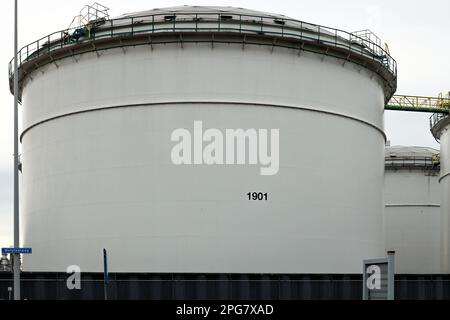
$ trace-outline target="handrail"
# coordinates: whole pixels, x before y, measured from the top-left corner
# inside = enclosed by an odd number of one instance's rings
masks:
[[[397,157],[385,157],[385,168],[400,168],[423,167],[431,167],[435,168],[439,166],[439,160],[432,156],[427,157],[425,156],[415,157],[417,156],[401,156]]]
[[[450,99],[446,98],[438,97],[408,96],[402,95],[394,95],[391,99],[386,106],[386,110],[411,111],[424,112],[428,112],[444,114],[448,114],[450,111]]]
[[[368,40],[346,31],[287,18],[263,15],[257,15],[235,14],[231,12],[214,12],[208,13],[180,12],[176,13],[159,14],[125,17],[101,21],[91,21],[91,25],[85,26],[84,32],[89,31],[88,36],[75,34],[84,31],[79,28],[57,31],[39,39],[21,48],[18,53],[18,64],[19,68],[25,63],[35,58],[58,49],[104,38],[110,38],[167,32],[229,32],[263,34],[278,36],[285,38],[295,38],[303,41],[320,43],[346,50],[382,64],[396,79],[397,73],[397,62],[381,46]],[[9,77],[12,78],[14,74],[12,58],[9,65]]]

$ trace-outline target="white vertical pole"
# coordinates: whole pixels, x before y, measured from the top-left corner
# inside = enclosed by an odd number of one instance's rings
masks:
[[[18,97],[19,93],[18,82],[18,0],[15,0],[14,45],[14,247],[18,249],[20,245],[19,232],[19,156],[18,133]],[[14,254],[13,264],[14,282],[14,300],[20,300],[20,254]]]

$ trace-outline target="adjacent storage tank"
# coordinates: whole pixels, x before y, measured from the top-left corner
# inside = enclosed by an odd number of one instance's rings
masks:
[[[440,249],[441,236],[440,227],[439,153],[440,152],[432,148],[403,146],[390,146],[386,148],[385,161],[385,201],[386,205],[384,222],[386,245],[386,250],[396,250],[396,272],[402,274],[435,274],[440,273],[441,254]]]
[[[442,114],[434,114],[431,119],[431,129],[434,136],[440,142],[441,150],[440,160],[441,166],[440,182],[441,194],[441,253],[442,257],[441,270],[442,273],[450,273],[450,236],[449,238],[450,230],[450,116]]]
[[[396,89],[396,65],[394,60],[366,35],[358,35],[291,19],[284,16],[230,7],[193,7],[185,6],[140,12],[93,24],[77,42],[68,41],[61,31],[21,50],[20,85],[23,102],[23,202],[22,219],[23,245],[33,247],[33,255],[25,257],[24,268],[31,271],[64,271],[70,265],[79,265],[83,271],[100,271],[102,267],[102,248],[108,248],[111,272],[256,273],[360,273],[362,259],[384,256],[384,241],[382,232],[384,156],[383,112],[385,103]],[[253,151],[238,165],[204,164],[193,155],[201,151],[202,133],[218,135],[235,129],[256,130],[260,141],[279,129],[279,153],[274,139],[268,146],[273,158],[279,158],[278,170],[262,176],[260,169],[268,164],[253,165],[253,156],[264,154],[264,145],[251,149],[252,134],[245,145]],[[171,157],[177,144],[177,132],[192,134],[192,141],[180,155],[188,157],[192,150],[193,165],[177,165]],[[205,148],[213,140],[203,135]],[[253,192],[260,193],[255,201]]]

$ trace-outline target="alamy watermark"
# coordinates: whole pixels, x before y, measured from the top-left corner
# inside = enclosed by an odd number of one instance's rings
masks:
[[[369,290],[381,290],[381,268],[377,265],[371,265],[367,267],[367,274],[370,274],[366,281],[366,285]]]
[[[81,268],[76,265],[72,265],[68,267],[67,266],[66,273],[69,275],[66,281],[66,286],[68,290],[81,290]]]
[[[226,129],[223,131],[214,128],[204,129],[202,121],[194,121],[193,132],[185,128],[181,128],[174,130],[171,136],[171,141],[177,143],[173,148],[171,154],[172,163],[176,165],[243,165],[247,164],[260,166],[260,174],[264,176],[276,175],[279,171],[279,141],[280,129],[274,129]]]

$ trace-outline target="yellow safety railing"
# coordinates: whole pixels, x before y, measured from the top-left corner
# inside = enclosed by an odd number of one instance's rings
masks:
[[[413,111],[420,112],[441,113],[448,114],[450,111],[450,98],[445,98],[441,95],[438,97],[428,97],[414,96],[394,95],[391,99],[386,106],[386,110]]]

